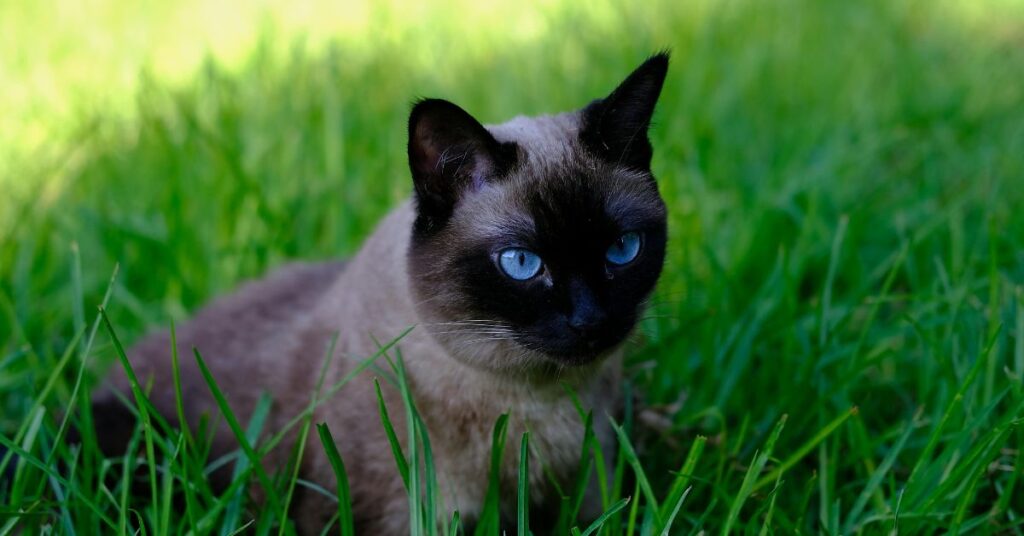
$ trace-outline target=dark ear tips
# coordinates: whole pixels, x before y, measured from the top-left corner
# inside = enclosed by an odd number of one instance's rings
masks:
[[[670,60],[670,55],[668,51],[661,51],[651,56],[632,72],[617,90],[629,90],[640,93],[656,102],[666,77]]]
[[[583,110],[583,127],[581,131],[581,140],[591,151],[615,163],[642,170],[649,169],[652,151],[647,135],[653,113],[665,80],[669,64],[669,51],[661,51],[648,58],[639,66],[606,98],[591,103]]]
[[[443,169],[446,159],[451,158],[449,151],[457,146],[471,143],[473,139],[481,136],[481,131],[486,134],[486,130],[464,110],[451,102],[439,99],[423,99],[414,104],[409,120],[409,160],[414,179],[425,174],[443,173]]]
[[[636,70],[641,70],[645,68],[650,69],[652,73],[657,73],[661,81],[663,81],[666,75],[670,61],[671,52],[667,49],[663,49],[650,57]]]
[[[415,189],[419,218],[416,228],[424,230],[436,229],[448,219],[455,204],[464,191],[504,173],[515,160],[515,145],[501,144],[469,113],[449,101],[438,99],[424,99],[415,103],[409,117],[408,159]]]

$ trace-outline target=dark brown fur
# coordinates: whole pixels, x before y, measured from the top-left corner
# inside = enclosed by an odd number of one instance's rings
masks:
[[[243,423],[248,422],[262,389],[244,389],[245,382],[258,371],[237,368],[250,362],[248,355],[293,328],[296,311],[310,310],[343,270],[345,263],[334,261],[315,264],[295,263],[283,267],[266,279],[245,283],[234,293],[212,302],[176,331],[176,338],[182,379],[182,400],[186,420],[194,427],[204,415],[214,417],[215,402],[199,371],[192,354],[194,348],[200,351],[214,376],[225,388],[232,408]],[[171,336],[169,331],[161,331],[145,338],[132,348],[130,354],[134,372],[141,379],[155,378],[148,396],[155,406],[163,411],[169,422],[177,423],[170,357]],[[135,426],[135,418],[109,388],[94,396],[94,418],[101,449],[109,455],[123,450]],[[274,395],[306,397],[311,387],[309,374],[326,353],[331,334],[325,333],[302,340],[308,346],[301,351],[307,359],[296,359],[287,366],[276,367],[276,372],[283,373],[287,389]],[[226,429],[215,436],[214,453],[225,453],[237,447]],[[112,386],[123,394],[131,392],[126,375],[118,369],[112,377]],[[229,473],[222,471],[214,473],[215,486],[225,487]]]

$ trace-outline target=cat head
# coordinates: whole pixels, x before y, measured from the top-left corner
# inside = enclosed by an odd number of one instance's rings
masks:
[[[498,126],[484,126],[462,109],[446,100],[422,100],[413,107],[409,122],[408,157],[414,183],[416,214],[408,259],[408,273],[423,324],[457,359],[479,367],[499,371],[578,366],[594,363],[620,346],[634,327],[645,302],[661,273],[666,245],[666,209],[650,169],[652,150],[647,133],[668,67],[668,55],[663,53],[649,58],[608,95],[577,111],[553,116],[519,117]]]

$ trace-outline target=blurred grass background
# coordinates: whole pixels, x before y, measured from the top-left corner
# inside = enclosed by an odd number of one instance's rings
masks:
[[[0,3],[0,401],[4,434],[20,426],[42,381],[77,329],[91,319],[116,263],[121,265],[109,314],[126,340],[180,319],[212,296],[289,259],[339,257],[354,251],[382,214],[410,193],[404,153],[406,116],[413,98],[432,95],[457,102],[485,122],[575,108],[608,91],[650,52],[669,47],[673,62],[653,128],[654,168],[670,208],[672,241],[662,283],[631,359],[635,387],[649,406],[641,452],[652,478],[665,482],[696,434],[709,435],[709,453],[695,472],[696,489],[680,515],[689,527],[720,528],[751,459],[782,414],[789,414],[771,466],[787,469],[775,494],[761,488],[742,512],[746,530],[758,529],[772,500],[771,526],[785,533],[889,529],[902,511],[902,528],[938,530],[959,518],[968,528],[1019,532],[1022,432],[1016,428],[1024,392],[1024,84],[1024,2],[1010,0],[821,2],[812,0],[492,3],[450,2],[233,3],[184,1],[164,2]],[[817,432],[855,405],[860,411],[822,439]],[[111,347],[98,343],[92,356],[99,370],[112,359]],[[70,387],[59,385],[54,412]]]

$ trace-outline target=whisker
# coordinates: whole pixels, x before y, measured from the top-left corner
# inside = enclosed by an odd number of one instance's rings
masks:
[[[419,325],[423,326],[494,326],[511,327],[508,323],[490,320],[458,320],[460,321],[442,322],[424,322]]]
[[[444,294],[437,295],[414,302],[414,305],[421,305],[432,301],[441,299],[450,297]]]
[[[455,334],[474,335],[504,335],[511,336],[513,333],[509,331],[494,330],[492,331],[453,331],[431,332],[432,334],[437,335],[451,335]]]

